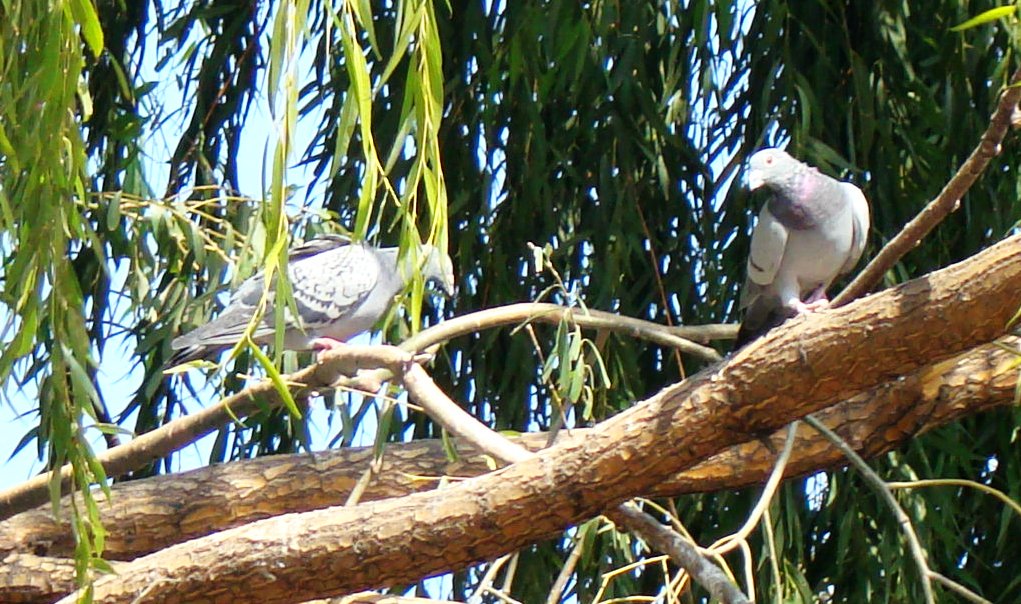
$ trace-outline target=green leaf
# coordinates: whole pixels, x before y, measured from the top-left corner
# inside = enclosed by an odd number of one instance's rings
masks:
[[[104,48],[104,41],[103,32],[95,9],[90,0],[71,0],[71,8],[75,19],[81,27],[82,36],[85,40],[94,57],[98,58],[101,54]]]
[[[460,457],[455,444],[454,440],[450,437],[449,433],[445,428],[441,432],[441,442],[445,457],[450,462],[456,462]]]
[[[956,32],[972,28],[1009,16],[1016,12],[1017,8],[1017,4],[1011,4],[990,9],[983,12],[978,15],[950,28],[950,31]]]
[[[121,207],[122,195],[119,190],[112,195],[108,197],[108,202],[106,216],[106,224],[107,230],[112,231],[116,230],[119,226],[121,215]]]
[[[268,377],[272,382],[276,391],[280,397],[282,403],[294,418],[300,419],[302,415],[295,402],[286,383],[283,381],[282,376],[275,365],[261,349],[253,343],[249,342],[249,349],[263,368],[266,370]]]
[[[381,458],[384,452],[391,429],[395,406],[390,400],[384,401],[384,407],[377,419],[378,423],[373,445],[373,457],[377,460]]]
[[[347,160],[348,149],[355,127],[357,116],[357,97],[349,92],[343,95],[343,102],[337,127],[333,159],[330,172],[331,176],[335,176],[343,161]]]

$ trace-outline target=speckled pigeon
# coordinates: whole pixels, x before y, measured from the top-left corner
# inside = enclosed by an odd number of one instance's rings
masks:
[[[398,262],[398,248],[377,248],[353,242],[342,236],[328,235],[307,242],[289,252],[288,273],[301,326],[287,312],[284,345],[289,350],[326,349],[369,329],[385,314],[397,294],[402,291],[420,263],[424,279],[439,284],[447,295],[453,295],[454,285],[452,263],[448,255],[430,245],[421,245],[414,260],[409,253],[404,261]],[[259,273],[243,282],[220,315],[210,322],[174,340],[171,345],[175,352],[167,363],[169,367],[197,359],[212,357],[238,342],[252,317],[263,293],[264,283],[263,274]],[[274,313],[270,306],[252,336],[257,343],[271,343],[274,339]]]
[[[746,279],[739,304],[745,311],[737,342],[739,348],[792,316],[828,307],[826,289],[836,278],[854,268],[863,252],[870,223],[868,203],[860,189],[850,183],[838,181],[795,159],[781,149],[767,148],[757,152],[749,159],[748,182],[751,191],[766,186],[773,194],[761,211],[752,236]]]

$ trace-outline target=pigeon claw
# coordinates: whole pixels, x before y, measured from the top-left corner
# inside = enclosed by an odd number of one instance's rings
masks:
[[[317,353],[317,360],[322,363],[322,356],[325,352],[338,349],[348,345],[344,342],[333,338],[324,337],[312,339],[311,346]]]
[[[803,302],[799,300],[796,301],[793,306],[797,314],[806,314],[830,308],[830,301],[824,297],[823,298],[809,302]]]

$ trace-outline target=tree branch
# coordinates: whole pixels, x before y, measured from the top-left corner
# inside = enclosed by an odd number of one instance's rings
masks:
[[[100,507],[102,524],[109,528],[104,555],[108,560],[129,560],[176,543],[270,516],[342,505],[375,457],[371,446],[252,459],[113,485],[114,496]],[[865,458],[879,455],[928,430],[985,409],[1012,404],[1018,375],[1012,364],[1020,339],[1011,336],[887,382],[816,414]],[[458,480],[492,471],[483,452],[455,440],[460,458],[449,461],[439,439],[389,444],[361,499],[365,501],[397,497],[437,487],[441,477]],[[776,453],[783,445],[782,432],[776,432],[768,446],[757,438],[729,449],[651,488],[643,497],[665,497],[760,485],[770,472]],[[67,518],[56,522],[48,504],[0,522],[0,560],[10,553],[35,553],[47,556],[72,556],[74,546]],[[812,429],[799,429],[797,446],[784,475],[789,478],[843,465],[844,456]],[[540,450],[548,440],[545,432],[520,435],[511,439],[532,451]],[[557,440],[584,443],[592,429],[562,430]],[[9,599],[0,586],[0,602]]]
[[[867,463],[848,445],[837,435],[815,418],[810,415],[803,419],[806,423],[825,436],[837,447],[860,473],[865,481],[887,506],[895,516],[909,545],[912,557],[918,567],[922,581],[923,593],[926,604],[934,604],[934,596],[929,574],[930,570],[926,558],[926,553],[919,539],[907,514],[900,506],[881,478],[869,468]]]
[[[612,515],[614,520],[638,535],[655,549],[667,553],[676,564],[687,571],[694,581],[705,588],[715,599],[725,603],[748,603],[748,599],[720,568],[700,553],[696,547],[673,530],[662,524],[630,502],[626,502],[615,509]]]
[[[452,401],[439,389],[424,370],[419,365],[411,365],[401,378],[410,395],[430,416],[448,431],[502,461],[509,463],[520,462],[532,459],[537,455],[524,447],[491,430]],[[649,545],[669,554],[676,564],[685,569],[696,583],[706,588],[713,596],[726,604],[746,604],[750,601],[741,592],[717,566],[701,555],[694,544],[687,541],[631,503],[623,503],[608,514],[614,521],[644,539]]]
[[[604,329],[645,339],[669,346],[673,346],[711,360],[720,359],[715,350],[684,339],[688,337],[720,338],[733,337],[737,327],[724,325],[666,327],[642,320],[591,310],[586,314],[581,311],[546,303],[521,303],[484,310],[448,320],[421,332],[403,343],[400,348],[414,354],[453,338],[483,329],[532,321],[556,323],[564,318],[584,328]],[[118,476],[176,451],[237,418],[243,418],[265,406],[277,407],[283,404],[270,381],[261,381],[196,413],[174,420],[123,445],[97,454],[97,461],[102,464],[108,476]],[[285,382],[303,385],[293,389],[292,394],[296,400],[339,386],[371,390],[373,386],[392,377],[395,371],[379,368],[397,360],[391,353],[380,352],[379,347],[348,347],[346,354],[335,356],[329,365],[316,364],[284,377]],[[49,501],[50,472],[0,492],[0,521]],[[65,494],[70,483],[71,466],[61,467],[62,489]],[[362,377],[341,378],[354,375],[363,371]]]
[[[695,343],[721,339],[732,339],[736,337],[738,325],[716,324],[697,326],[667,326],[639,319],[592,309],[569,308],[549,303],[516,303],[475,312],[465,315],[448,319],[415,335],[400,345],[404,350],[419,351],[461,336],[500,326],[541,322],[555,325],[564,320],[583,328],[609,331],[638,338],[677,349],[708,361],[720,360],[720,356],[715,350]]]
[[[137,436],[129,443],[103,452],[96,456],[109,476],[118,476],[179,449],[238,417],[243,417],[259,409],[261,404],[273,407],[283,405],[271,380],[262,380],[239,393],[222,400],[217,404],[171,422],[153,431]],[[331,356],[332,362],[316,364],[284,377],[288,384],[294,384],[292,394],[295,399],[303,399],[321,390],[327,390],[343,375],[354,375],[360,370],[379,368],[396,357],[384,347],[351,347],[347,353]],[[0,492],[0,520],[49,501],[48,489],[51,473],[46,473]],[[62,489],[66,494],[71,476],[71,465],[61,467]]]
[[[697,374],[597,426],[583,444],[561,442],[527,460],[441,490],[355,506],[279,516],[178,545],[128,563],[117,576],[105,577],[95,583],[95,596],[110,602],[128,602],[144,588],[153,603],[184,599],[205,593],[212,576],[219,591],[238,601],[275,601],[332,594],[421,578],[519,548],[594,515],[759,432],[774,429],[833,404],[849,392],[857,392],[1002,335],[1013,314],[1021,286],[1021,239],[1013,236],[966,261],[841,308],[801,318],[746,347],[723,366]],[[996,273],[997,279],[974,278]]]
[[[991,117],[989,125],[972,153],[935,199],[931,202],[888,243],[883,248],[856,277],[832,302],[832,307],[839,307],[871,291],[887,271],[912,249],[947,216],[958,208],[960,201],[984,170],[992,158],[1000,152],[1001,145],[1011,124],[1021,100],[1021,67],[1014,72],[1000,97],[997,107]]]

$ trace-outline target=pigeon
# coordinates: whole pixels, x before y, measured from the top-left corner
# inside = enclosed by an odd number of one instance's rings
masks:
[[[387,311],[397,295],[404,289],[419,265],[426,282],[438,284],[449,297],[455,292],[451,258],[436,247],[422,244],[414,258],[410,254],[402,260],[398,256],[399,248],[377,248],[351,241],[340,235],[327,235],[307,242],[290,251],[288,259],[288,275],[300,321],[296,321],[289,311],[285,313],[284,347],[290,350],[325,350],[371,328]],[[264,278],[261,272],[243,282],[220,315],[213,320],[172,341],[173,354],[166,364],[171,367],[194,360],[213,357],[238,343],[247,327],[263,294]],[[275,324],[273,306],[269,304],[253,334],[253,340],[260,344],[274,342]]]
[[[862,191],[851,183],[838,181],[795,159],[781,149],[768,148],[756,152],[749,160],[748,183],[750,190],[766,187],[773,193],[761,211],[752,236],[745,283],[741,293],[740,308],[745,310],[736,345],[738,349],[793,316],[829,307],[826,290],[837,277],[852,270],[863,253],[870,224],[869,205]]]

